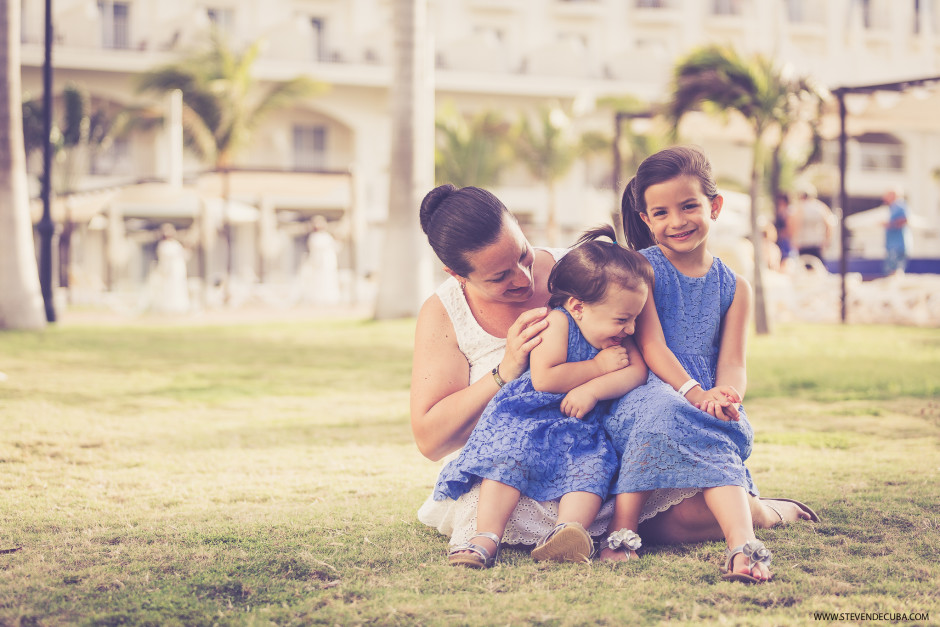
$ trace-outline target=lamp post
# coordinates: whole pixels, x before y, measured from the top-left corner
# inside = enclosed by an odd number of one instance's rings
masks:
[[[45,21],[43,83],[43,171],[41,183],[41,192],[43,207],[43,214],[38,226],[40,238],[40,263],[39,267],[41,291],[45,308],[47,322],[55,322],[56,316],[53,299],[52,280],[52,240],[55,228],[51,215],[51,181],[52,155],[51,133],[53,100],[52,87],[52,45],[53,37],[52,14],[52,0],[45,0]]]

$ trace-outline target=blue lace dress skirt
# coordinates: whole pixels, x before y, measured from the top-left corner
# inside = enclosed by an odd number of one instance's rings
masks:
[[[634,389],[619,400],[605,422],[606,429],[621,457],[620,472],[611,493],[628,493],[663,488],[705,488],[732,485],[743,487],[756,496],[757,490],[744,463],[752,450],[753,430],[742,408],[740,421],[724,421],[696,408],[672,387],[650,371],[647,384]],[[734,297],[736,277],[717,257],[705,277],[688,277],[678,272],[656,246],[641,251],[652,263],[655,273],[654,297],[667,344],[689,374],[706,389],[714,387],[720,338],[721,322]]]
[[[507,383],[488,404],[459,456],[442,468],[433,495],[435,500],[456,499],[484,477],[513,487],[525,495],[537,501],[555,500],[572,491],[590,492],[606,498],[618,464],[618,457],[604,431],[603,418],[613,405],[612,401],[602,401],[583,419],[564,416],[559,406],[565,394],[537,392],[532,386],[531,374],[529,370],[520,377]],[[592,359],[599,352],[586,341],[572,318],[566,313],[569,324],[567,362]]]

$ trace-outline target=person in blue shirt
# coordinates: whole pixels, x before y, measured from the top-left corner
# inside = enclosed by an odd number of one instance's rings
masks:
[[[884,271],[887,276],[904,272],[911,247],[911,235],[908,220],[908,213],[906,204],[898,190],[892,189],[884,193],[883,200],[889,209],[889,217],[885,225],[886,239],[885,237],[886,255],[884,262]]]

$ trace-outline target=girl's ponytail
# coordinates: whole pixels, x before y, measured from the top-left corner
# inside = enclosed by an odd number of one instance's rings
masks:
[[[616,233],[613,227],[609,225],[600,225],[589,230],[583,233],[576,243],[574,247],[576,247],[588,242],[604,237],[608,238],[613,244],[617,244]]]
[[[615,230],[609,224],[587,230],[579,239],[575,247],[561,258],[554,266],[548,278],[548,288],[550,293],[549,308],[561,307],[571,296],[588,304],[602,301],[611,283],[630,290],[640,290],[641,286],[652,287],[654,279],[653,268],[641,253],[626,248],[617,243]],[[604,242],[601,238],[608,238],[610,242]]]
[[[655,245],[656,241],[650,229],[641,217],[641,213],[644,209],[636,192],[636,176],[628,182],[623,194],[622,199],[621,214],[626,241],[624,245],[633,250],[640,250]]]

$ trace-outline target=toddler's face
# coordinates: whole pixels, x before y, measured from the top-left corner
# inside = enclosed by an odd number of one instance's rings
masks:
[[[595,348],[602,349],[621,344],[625,337],[634,333],[636,319],[646,302],[649,288],[642,283],[638,289],[627,289],[613,284],[608,288],[603,300],[591,304],[583,303],[578,325],[586,340]]]

